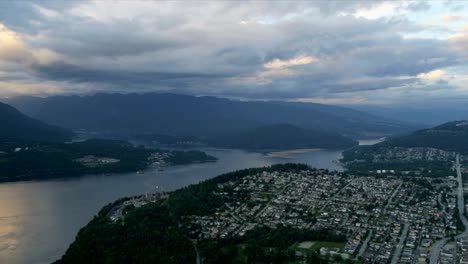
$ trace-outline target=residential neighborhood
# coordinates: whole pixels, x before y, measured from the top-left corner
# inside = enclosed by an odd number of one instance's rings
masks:
[[[213,193],[226,202],[212,214],[200,216],[196,215],[185,216],[182,222],[187,225],[191,236],[198,240],[216,240],[232,237],[242,237],[249,231],[257,227],[266,226],[272,228],[286,226],[308,231],[331,230],[347,238],[347,242],[320,247],[316,246],[319,241],[298,241],[289,248],[295,252],[297,259],[306,258],[313,248],[318,250],[319,254],[327,258],[336,258],[364,263],[468,263],[468,231],[465,210],[468,206],[464,200],[464,194],[468,194],[468,187],[464,187],[461,173],[460,156],[456,154],[453,174],[443,177],[405,176],[376,174],[363,176],[320,169],[314,169],[298,171],[262,171],[234,180],[218,183]],[[109,214],[110,219],[115,222],[120,219],[124,220],[126,207],[140,207],[148,203],[166,199],[171,194],[155,193],[131,198],[115,206]]]
[[[248,231],[259,225],[265,225],[273,228],[282,225],[290,226],[305,230],[332,229],[345,234],[349,241],[341,248],[324,248],[319,251],[324,255],[339,255],[343,259],[356,259],[366,263],[429,263],[433,245],[438,241],[453,237],[460,233],[464,228],[458,217],[457,200],[457,179],[450,175],[444,178],[408,177],[349,176],[341,173],[318,170],[314,172],[304,171],[300,173],[266,172],[246,177],[237,182],[219,183],[217,195],[222,196],[229,194],[224,189],[230,189],[243,195],[244,199],[231,203],[226,203],[222,209],[210,216],[194,216],[190,219],[194,225],[200,227],[197,231],[199,239],[218,239],[230,236],[242,236]],[[440,254],[439,263],[461,263],[467,257],[468,237],[453,242],[453,249],[449,252],[444,249]]]

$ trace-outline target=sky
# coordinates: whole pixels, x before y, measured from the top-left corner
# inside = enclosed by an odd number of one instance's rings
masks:
[[[236,98],[246,100],[279,100],[351,105],[424,104],[447,104],[464,102],[468,97],[468,2],[460,1],[298,1],[161,1],[0,1],[0,98],[24,95],[45,96],[67,94],[87,94],[99,92],[168,92]]]

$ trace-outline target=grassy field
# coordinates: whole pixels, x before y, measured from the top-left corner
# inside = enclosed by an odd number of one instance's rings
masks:
[[[313,245],[311,249],[314,250],[321,250],[319,249],[323,247],[330,248],[343,248],[346,244],[346,242],[336,242],[322,241],[318,241]]]
[[[261,198],[264,198],[271,199],[272,195],[272,193],[268,192],[261,192],[257,195]]]

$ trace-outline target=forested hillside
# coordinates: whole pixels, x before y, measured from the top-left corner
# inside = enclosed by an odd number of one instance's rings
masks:
[[[54,96],[45,98],[29,97],[22,97],[12,98],[8,102],[36,118],[53,124],[72,129],[81,129],[109,134],[130,135],[149,133],[156,133],[174,136],[194,136],[204,140],[210,138],[235,132],[240,132],[258,127],[279,124],[289,124],[306,129],[312,129],[336,133],[354,138],[386,136],[411,131],[416,127],[404,123],[375,116],[347,108],[322,104],[262,101],[241,101],[212,97],[198,97],[174,94],[149,93],[147,94],[99,94],[84,96]]]
[[[40,121],[29,117],[23,114],[14,108],[6,104],[0,103],[0,121],[1,125],[0,134],[0,141],[12,141],[16,140],[31,141],[63,142],[71,139],[73,135],[71,131],[46,124]]]

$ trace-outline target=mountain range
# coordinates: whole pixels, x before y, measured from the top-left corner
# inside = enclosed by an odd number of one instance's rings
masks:
[[[208,139],[269,125],[288,124],[303,128],[335,133],[354,138],[371,138],[403,133],[417,129],[414,125],[380,117],[343,107],[309,103],[260,101],[243,101],[212,97],[197,97],[193,96],[163,93],[148,93],[146,94],[99,94],[83,96],[54,96],[45,98],[33,97],[18,97],[10,99],[7,102],[33,117],[55,125],[75,130],[83,130],[105,134],[132,135],[144,133],[155,133],[179,136],[193,136],[203,139]]]
[[[404,105],[350,105],[349,107],[356,110],[369,113],[372,113],[379,116],[387,118],[394,119],[415,124],[422,124],[421,127],[430,127],[455,120],[462,120],[468,118],[468,106],[465,104],[455,102],[449,105],[445,105],[437,102],[429,102],[423,106],[419,105],[414,106],[410,104]]]

